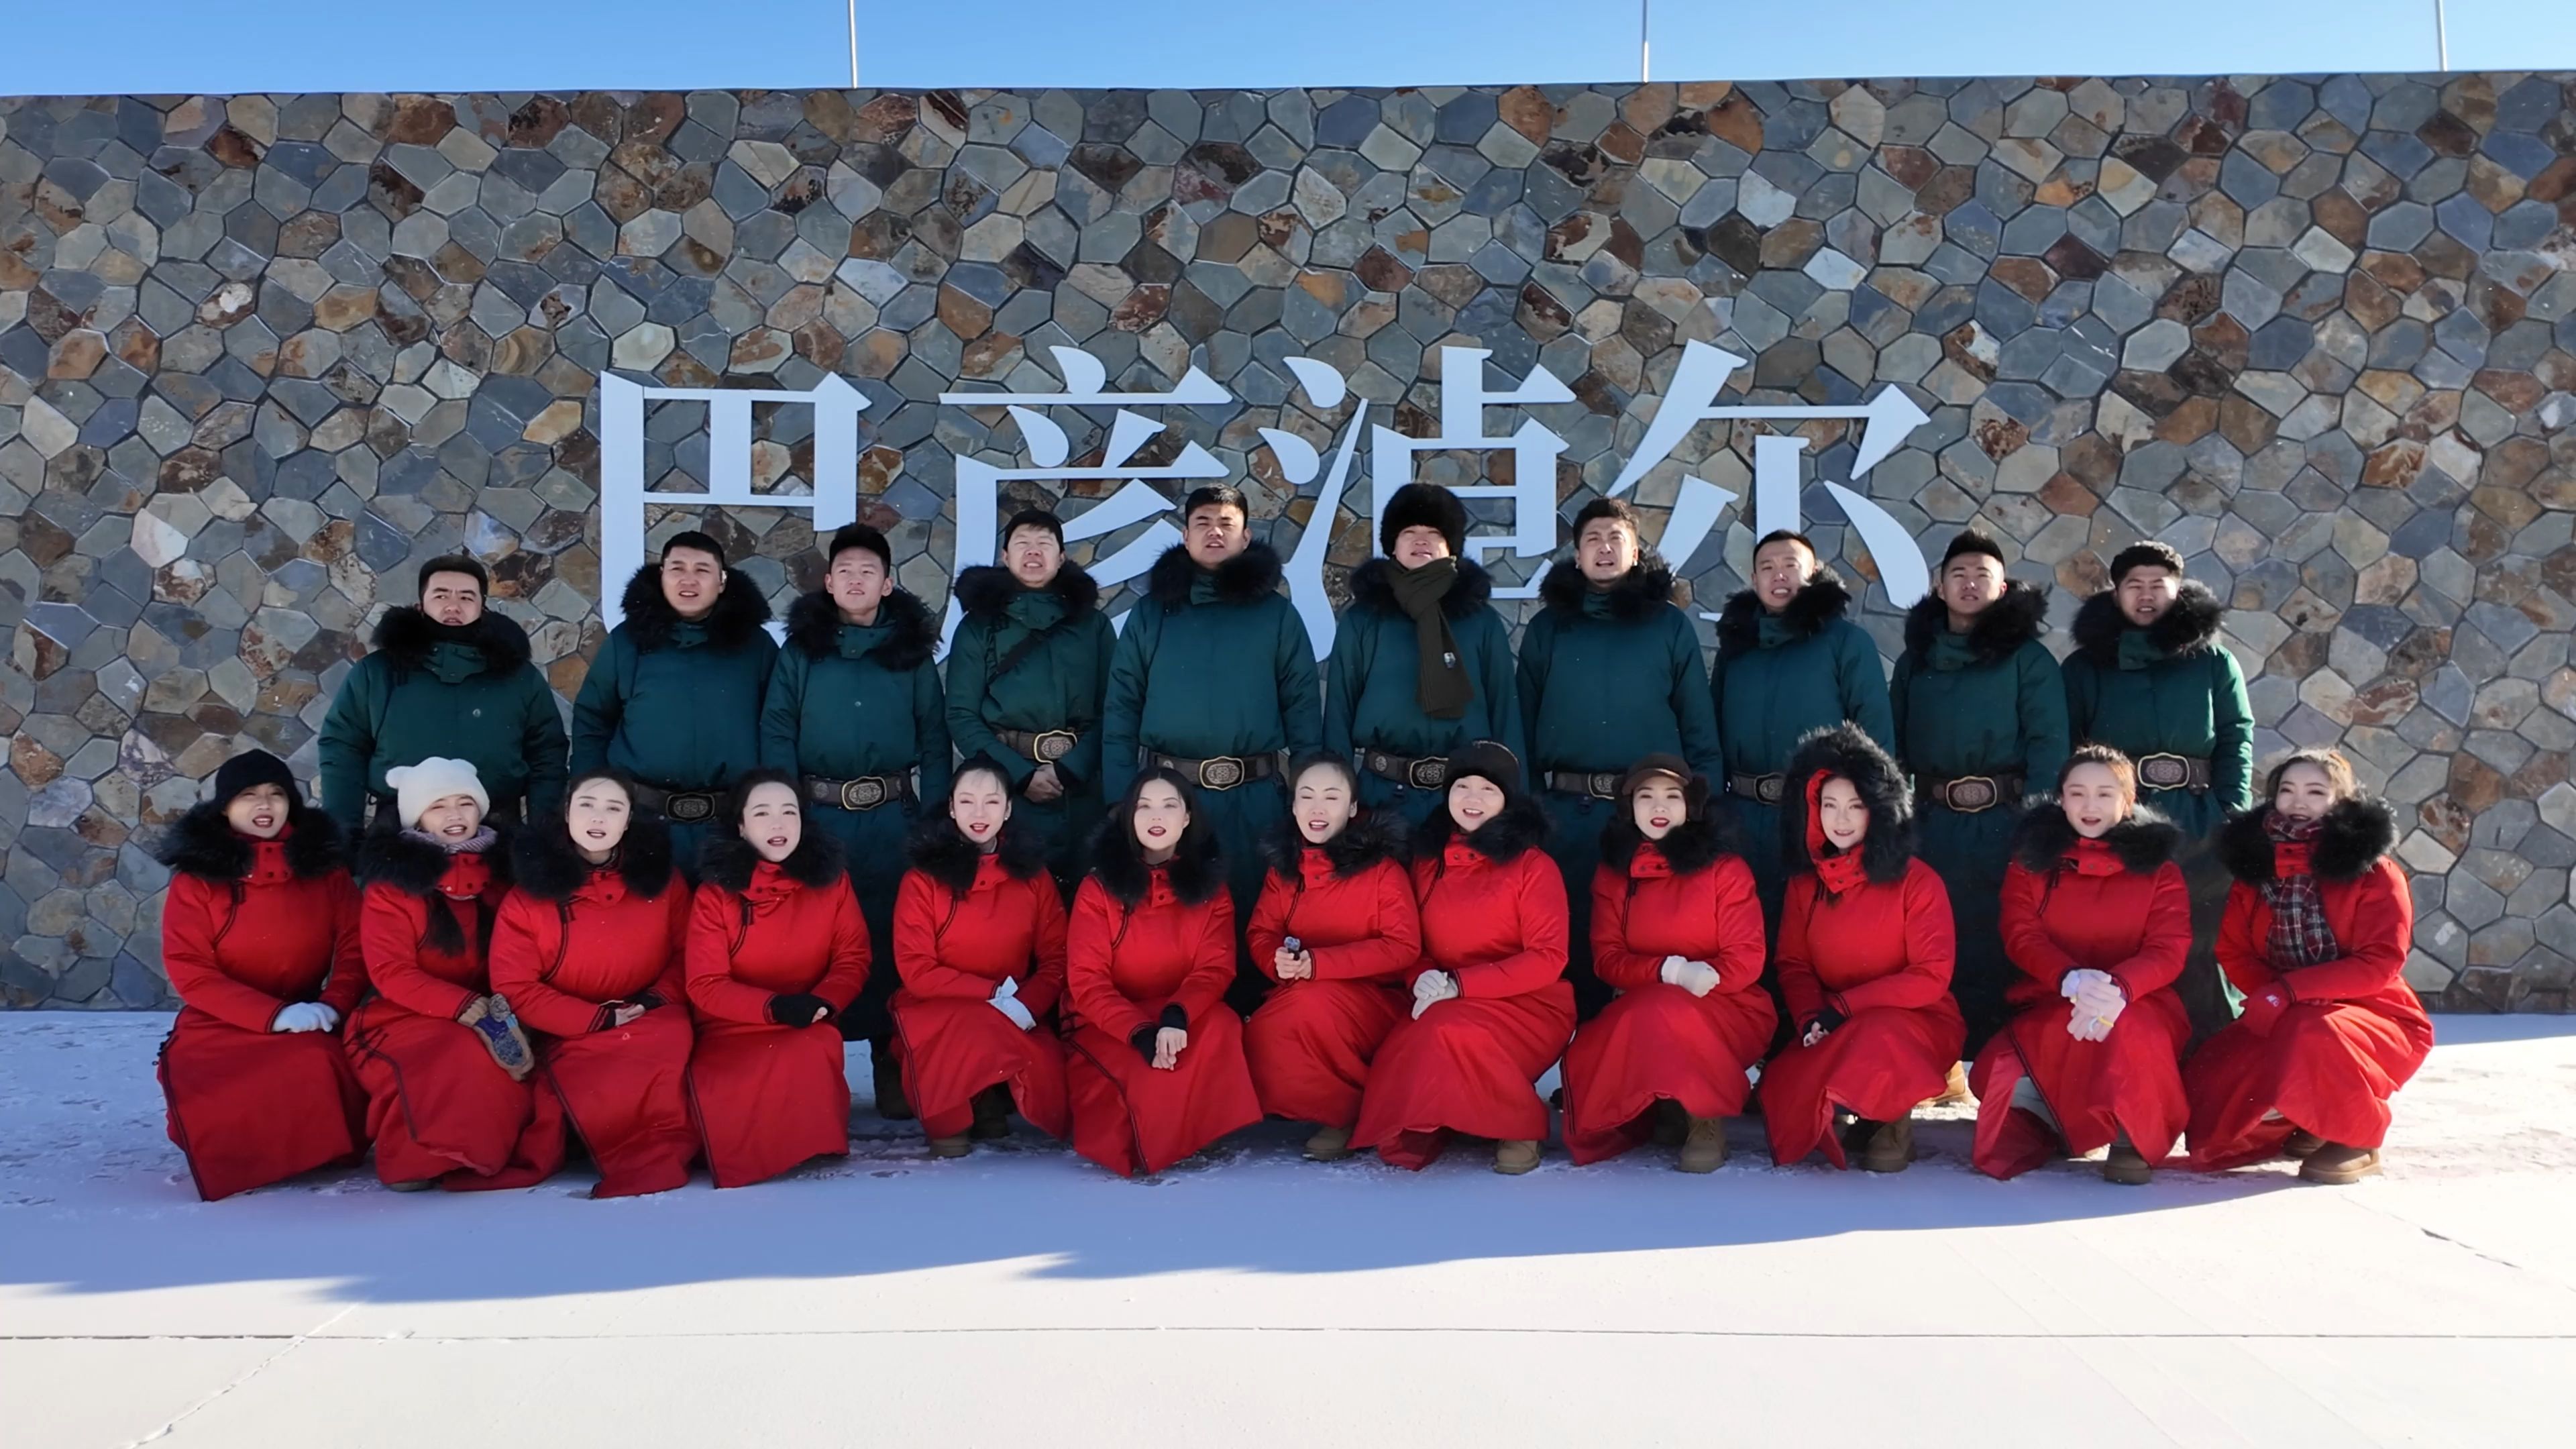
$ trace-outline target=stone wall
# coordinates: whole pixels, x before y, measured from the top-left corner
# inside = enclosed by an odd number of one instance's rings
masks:
[[[1318,494],[1264,427],[1331,453],[1357,407],[1415,438],[1439,432],[1442,348],[1488,349],[1498,391],[1544,367],[1573,399],[1523,409],[1564,441],[1552,481],[1561,516],[1616,480],[1693,341],[1745,357],[1725,401],[1847,405],[1900,388],[1930,419],[1856,484],[1931,554],[1972,516],[2010,538],[2016,575],[2056,584],[2058,625],[2131,537],[2166,538],[2234,608],[2228,638],[2251,677],[2261,750],[2339,743],[2400,807],[2421,919],[2410,979],[2446,1007],[2565,1009],[2576,964],[2576,795],[2565,753],[2576,740],[2576,229],[2576,84],[2563,74],[2006,80],[1239,93],[759,92],[0,99],[0,720],[12,737],[0,791],[0,989],[9,1005],[167,1005],[156,940],[162,875],[142,847],[241,737],[312,766],[314,728],[382,604],[409,601],[416,561],[461,546],[495,560],[497,607],[531,626],[539,660],[568,697],[601,637],[603,371],[662,388],[807,390],[836,373],[861,395],[854,512],[895,533],[905,583],[944,598],[960,459],[1027,470],[1029,440],[1001,408],[940,404],[942,389],[1057,390],[1053,347],[1082,347],[1127,391],[1168,391],[1196,366],[1227,400],[1154,412],[1158,437],[1113,439],[1110,409],[1061,410],[1075,467],[1171,465],[1194,442],[1249,488],[1284,551],[1310,523]],[[1697,479],[1751,500],[1756,421],[1699,424],[1636,490],[1658,521]],[[812,514],[741,507],[710,517],[778,598],[816,581]],[[720,476],[702,400],[655,403],[639,444],[652,487],[686,492]],[[772,497],[806,493],[819,451],[810,411],[766,400],[752,411],[749,488]],[[1804,512],[1846,574],[1880,576],[1822,482],[1854,480],[1845,422],[1812,420]],[[1705,607],[1737,584],[1750,522],[1731,510],[1685,571]],[[1370,547],[1361,487],[1331,510],[1327,587]],[[1117,479],[1006,483],[1002,500],[1107,497]],[[1510,463],[1426,453],[1418,475],[1465,482]],[[1352,396],[1325,407],[1288,358],[1329,362]],[[1874,588],[1865,622],[1892,650],[1899,616]],[[685,498],[651,506],[655,534],[699,519]],[[1136,522],[1076,550],[1105,559],[1148,527]]]

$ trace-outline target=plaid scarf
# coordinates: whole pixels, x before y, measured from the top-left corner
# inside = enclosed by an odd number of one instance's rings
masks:
[[[2264,828],[2274,847],[2274,877],[2260,886],[2263,899],[2273,912],[2269,938],[2269,954],[2275,970],[2295,969],[2335,959],[2343,954],[2329,924],[2311,863],[2313,843],[2322,822],[2316,819],[2298,820],[2269,809]]]

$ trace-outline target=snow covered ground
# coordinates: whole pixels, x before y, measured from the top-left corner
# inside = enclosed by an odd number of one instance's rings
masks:
[[[2347,1191],[2302,1187],[2281,1169],[2117,1189],[2074,1163],[1997,1185],[1966,1168],[1967,1122],[1954,1116],[1920,1133],[1930,1156],[1897,1178],[1769,1167],[1752,1120],[1735,1123],[1736,1160],[1712,1178],[1681,1177],[1657,1151],[1577,1170],[1554,1149],[1537,1174],[1504,1180],[1466,1153],[1412,1176],[1364,1159],[1323,1168],[1296,1160],[1298,1130],[1276,1123],[1154,1183],[1118,1182],[1029,1134],[957,1162],[929,1161],[917,1134],[859,1111],[852,1158],[754,1189],[592,1203],[581,1172],[520,1194],[392,1195],[363,1174],[332,1174],[205,1206],[163,1135],[151,1065],[164,1017],[0,1014],[0,1445],[28,1449],[166,1442],[182,1446],[1114,1445],[1977,1444],[2523,1445],[2568,1442],[2567,1387],[2576,1347],[2576,1019],[2444,1019],[2434,1060],[2400,1101],[2386,1178]]]

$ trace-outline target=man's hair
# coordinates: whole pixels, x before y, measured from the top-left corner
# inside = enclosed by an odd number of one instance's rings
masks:
[[[1005,548],[1020,529],[1027,528],[1041,529],[1053,536],[1061,549],[1064,542],[1063,521],[1052,511],[1039,508],[1025,508],[1013,514],[1002,528],[1001,538]]]
[[[1775,529],[1762,536],[1755,544],[1754,552],[1757,557],[1761,550],[1773,544],[1783,542],[1793,542],[1805,548],[1811,557],[1821,557],[1820,552],[1811,538],[1799,531],[1788,529]]]
[[[688,530],[674,535],[663,544],[661,552],[664,561],[674,549],[687,549],[706,553],[715,559],[719,570],[726,569],[728,562],[723,546],[708,534],[697,530]]]
[[[1241,490],[1229,484],[1211,484],[1194,489],[1186,498],[1183,509],[1184,523],[1202,508],[1213,506],[1231,507],[1248,522],[1249,512],[1245,496]]]
[[[419,596],[425,599],[430,579],[439,573],[457,573],[472,577],[476,582],[478,593],[489,597],[489,573],[482,563],[468,555],[450,554],[433,558],[421,565],[417,575],[417,588]]]
[[[1572,524],[1573,535],[1578,541],[1585,528],[1592,522],[1605,519],[1613,520],[1624,524],[1642,540],[1643,531],[1638,513],[1626,499],[1605,497],[1592,500],[1579,511]]]

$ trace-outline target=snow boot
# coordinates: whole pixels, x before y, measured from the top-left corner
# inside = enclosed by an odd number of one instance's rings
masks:
[[[971,1153],[973,1146],[972,1139],[968,1135],[928,1138],[928,1146],[931,1156],[936,1159],[950,1159],[963,1158]]]
[[[1913,1131],[1910,1114],[1877,1126],[1866,1138],[1857,1164],[1864,1170],[1875,1173],[1893,1173],[1905,1170],[1912,1160]]]
[[[1679,1153],[1677,1167],[1680,1172],[1698,1174],[1713,1173],[1727,1161],[1728,1150],[1724,1119],[1689,1117],[1687,1121],[1686,1134]]]
[[[2325,1145],[2321,1138],[2303,1128],[2294,1128],[2281,1146],[2284,1157],[2296,1160],[2304,1160],[2312,1157]]]
[[[1973,1105],[1975,1100],[1970,1089],[1964,1063],[1953,1063],[1948,1070],[1942,1091],[1927,1104],[1934,1106]]]
[[[1505,1175],[1518,1175],[1530,1172],[1540,1164],[1539,1144],[1533,1140],[1505,1140],[1497,1143],[1493,1171]]]
[[[1303,1155],[1307,1160],[1317,1162],[1337,1162],[1352,1156],[1350,1145],[1351,1128],[1327,1125],[1319,1127],[1304,1144]]]
[[[2127,1186],[2144,1186],[2152,1181],[2153,1167],[2126,1138],[2122,1137],[2113,1142],[2101,1167],[2101,1174],[2106,1182]]]
[[[2366,1176],[2377,1175],[2382,1171],[2378,1150],[2326,1142],[2304,1160],[2298,1175],[2303,1181],[2334,1186],[2351,1185]]]

